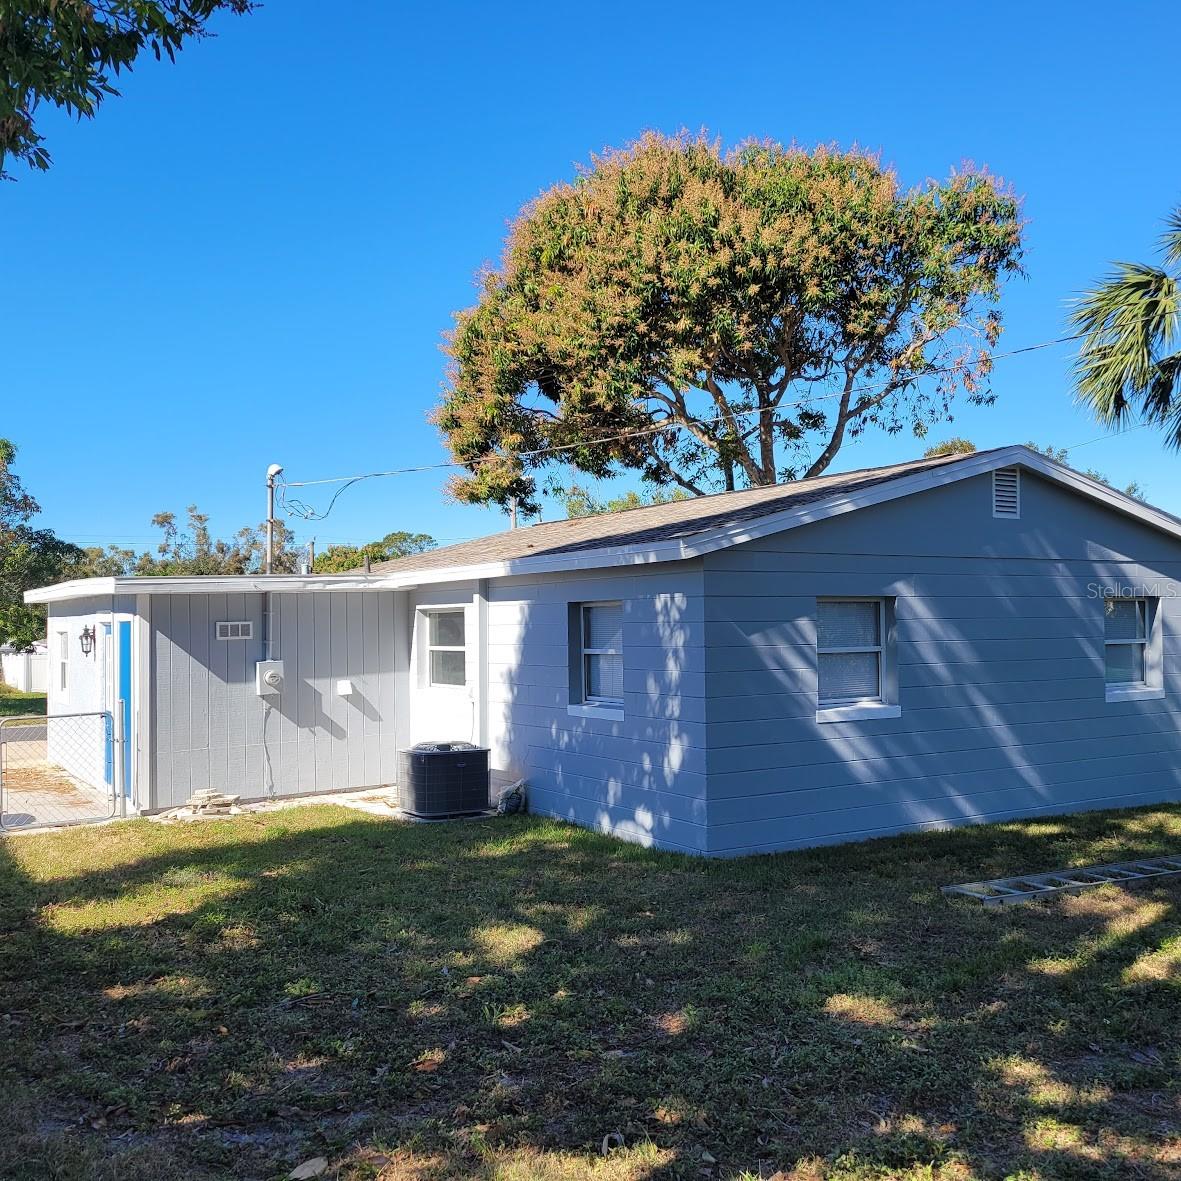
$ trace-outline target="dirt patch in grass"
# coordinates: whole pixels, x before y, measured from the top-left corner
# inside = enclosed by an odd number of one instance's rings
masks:
[[[326,1156],[333,1179],[529,1181],[780,1178],[807,1181],[1175,1179],[1181,1166],[1180,882],[1129,893],[1108,887],[1073,898],[996,912],[940,897],[940,884],[1181,850],[1181,807],[1101,814],[903,838],[829,850],[716,864],[647,852],[555,823],[521,817],[451,826],[406,826],[324,806],[174,828],[139,821],[0,844],[0,1092],[9,1121],[0,1145],[0,1175],[18,1180],[279,1179],[305,1159]]]
[[[59,768],[51,766],[37,767],[22,767],[18,766],[4,769],[4,786],[8,793],[35,793],[56,797],[60,802],[85,806],[92,802],[78,787],[75,780]]]

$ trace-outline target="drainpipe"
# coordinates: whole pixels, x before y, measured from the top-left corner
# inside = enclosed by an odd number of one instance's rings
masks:
[[[263,610],[262,615],[264,654],[264,659],[269,660],[278,659],[279,640],[276,634],[277,630],[274,625],[274,612],[272,591],[263,591]]]
[[[488,607],[487,580],[476,581],[473,599],[476,627],[476,671],[473,707],[473,740],[478,746],[485,747],[489,745],[489,721],[488,698],[489,667],[488,652]]]

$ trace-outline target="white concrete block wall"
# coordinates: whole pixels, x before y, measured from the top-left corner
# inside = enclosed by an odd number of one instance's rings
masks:
[[[106,783],[106,725],[96,714],[111,710],[111,681],[114,652],[113,638],[108,638],[105,625],[112,625],[114,604],[109,598],[81,600],[53,605],[47,625],[47,715],[47,760],[87,785],[102,789]],[[80,639],[84,628],[90,627],[98,636],[91,655],[83,655]]]

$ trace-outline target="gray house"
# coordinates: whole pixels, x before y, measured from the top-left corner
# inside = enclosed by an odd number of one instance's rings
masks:
[[[264,798],[392,783],[398,750],[422,739],[471,739],[489,747],[498,774],[528,779],[530,808],[655,847],[731,856],[980,821],[1159,801],[1181,797],[1180,734],[1181,522],[1020,446],[880,468],[510,531],[343,576],[85,580],[46,588],[27,597],[50,605],[51,713],[126,703],[130,804],[144,811],[173,807],[204,787]],[[89,656],[76,641],[84,627],[99,637]]]

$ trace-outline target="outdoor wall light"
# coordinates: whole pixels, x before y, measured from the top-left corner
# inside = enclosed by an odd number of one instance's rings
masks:
[[[85,626],[80,634],[79,639],[81,650],[84,656],[90,656],[94,650],[95,646],[96,631],[88,625]]]

